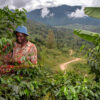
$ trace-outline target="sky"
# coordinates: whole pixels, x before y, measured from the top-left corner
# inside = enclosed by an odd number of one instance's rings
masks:
[[[7,5],[9,5],[7,6],[11,9],[19,8],[20,9],[24,8],[28,11],[32,11],[33,10],[42,8],[41,14],[41,18],[42,16],[43,18],[47,16],[47,15],[52,16],[54,16],[54,14],[49,12],[51,11],[48,10],[48,7],[54,7],[65,4],[66,5],[74,6],[77,5],[81,5],[82,7],[82,9],[80,10],[78,9],[74,12],[70,14],[69,13],[69,17],[75,17],[76,15],[76,19],[78,17],[83,17],[85,16],[83,11],[84,7],[88,6],[95,7],[100,7],[100,0],[0,0],[0,8],[2,8]]]
[[[17,8],[21,8],[19,9],[23,8],[27,9],[29,11],[36,9],[42,8],[51,7],[62,5],[64,4],[74,6],[75,5],[90,6],[96,6],[100,7],[100,3],[99,2],[100,0],[0,0],[0,8],[2,8],[6,5],[10,6],[8,7],[12,9]]]

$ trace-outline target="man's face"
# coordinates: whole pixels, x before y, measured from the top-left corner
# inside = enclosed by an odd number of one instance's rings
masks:
[[[18,43],[21,44],[26,40],[26,35],[18,32],[16,34],[16,38]]]

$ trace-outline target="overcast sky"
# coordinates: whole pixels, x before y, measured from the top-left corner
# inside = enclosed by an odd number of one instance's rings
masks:
[[[30,11],[36,9],[42,8],[41,13],[41,17],[43,18],[47,17],[51,17],[55,15],[53,12],[52,14],[48,8],[49,7],[54,7],[65,4],[65,5],[69,5],[73,6],[80,5],[82,6],[82,9],[76,9],[76,11],[69,14],[68,16],[71,17],[77,18],[81,17],[85,17],[86,15],[85,16],[83,8],[87,6],[96,7],[100,7],[100,0],[0,0],[0,8],[2,8],[7,5],[9,5],[7,6],[11,9],[19,8],[20,9],[24,8],[28,11]]]
[[[6,5],[10,6],[8,7],[12,9],[17,8],[24,8],[28,10],[29,11],[39,8],[53,7],[56,6],[64,4],[69,5],[73,5],[71,6],[75,5],[90,6],[96,6],[100,7],[100,0],[0,0],[0,8],[4,7]]]

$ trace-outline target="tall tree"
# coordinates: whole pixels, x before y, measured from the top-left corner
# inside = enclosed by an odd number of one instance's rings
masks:
[[[46,41],[46,44],[49,49],[51,49],[56,47],[56,43],[54,34],[52,30],[49,30],[48,33]]]

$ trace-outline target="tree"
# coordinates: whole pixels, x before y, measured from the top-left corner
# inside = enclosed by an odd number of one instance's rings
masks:
[[[56,44],[55,38],[54,34],[52,30],[49,30],[48,33],[47,38],[46,42],[47,40],[46,44],[49,49],[55,48]]]

